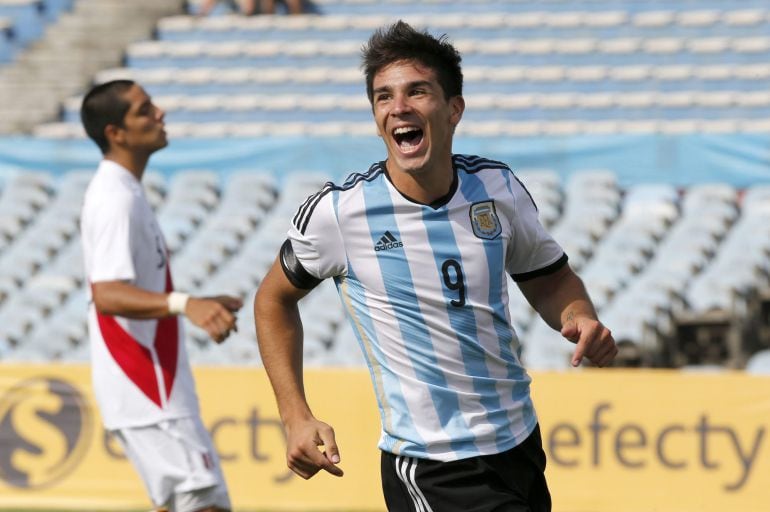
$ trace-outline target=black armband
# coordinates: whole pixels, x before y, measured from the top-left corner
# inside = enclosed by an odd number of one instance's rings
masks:
[[[542,276],[550,274],[555,272],[567,264],[568,260],[566,253],[563,253],[559,259],[553,263],[543,268],[529,272],[520,274],[511,274],[511,276],[515,282],[522,282]]]
[[[316,278],[308,273],[296,256],[293,250],[290,240],[287,239],[281,247],[280,254],[280,262],[285,274],[291,283],[296,287],[302,289],[309,290],[317,286],[321,281],[321,279]]]

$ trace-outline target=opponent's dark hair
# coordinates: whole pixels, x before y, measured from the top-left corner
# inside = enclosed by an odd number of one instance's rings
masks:
[[[134,80],[122,80],[111,81],[97,85],[90,90],[83,99],[80,112],[81,121],[87,134],[97,145],[104,155],[109,151],[109,142],[105,135],[105,128],[109,125],[123,127],[125,116],[130,107],[130,102],[123,96],[135,84]]]
[[[376,30],[362,49],[362,67],[365,73],[367,93],[370,103],[373,102],[373,81],[375,74],[388,65],[401,60],[414,61],[433,70],[442,89],[446,99],[462,95],[463,79],[461,67],[461,56],[454,46],[449,42],[446,34],[437,38],[425,31],[419,31],[400,20],[394,24]]]

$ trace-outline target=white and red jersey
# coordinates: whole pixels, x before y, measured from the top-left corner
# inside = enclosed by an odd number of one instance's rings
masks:
[[[102,314],[96,310],[89,288],[88,326],[91,345],[92,375],[94,390],[106,428],[111,429],[147,425],[170,419],[199,414],[198,401],[184,343],[183,325],[180,318],[174,316],[158,319],[140,320]],[[114,162],[103,160],[87,189],[81,217],[81,231],[86,277],[89,283],[104,281],[123,281],[151,292],[168,292],[173,290],[166,246],[154,214],[145,196],[142,185],[131,172]]]

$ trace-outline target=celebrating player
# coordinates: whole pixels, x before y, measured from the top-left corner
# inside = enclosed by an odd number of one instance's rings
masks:
[[[379,135],[385,143],[387,159],[337,185],[330,183],[300,206],[278,257],[259,288],[254,307],[260,349],[288,435],[287,456],[289,468],[306,479],[323,470],[341,477],[340,454],[331,425],[315,418],[305,398],[302,375],[302,327],[296,303],[324,278],[333,278],[368,363],[380,411],[382,427],[380,442],[382,483],[386,504],[392,512],[549,511],[551,500],[544,474],[546,461],[529,387],[530,379],[519,361],[519,345],[507,311],[507,279],[509,274],[539,314],[576,346],[571,363],[578,366],[585,357],[598,366],[610,364],[617,350],[610,332],[599,320],[581,279],[571,270],[565,252],[541,226],[532,197],[505,164],[481,157],[451,153],[454,133],[464,111],[460,55],[445,38],[436,38],[400,22],[375,32],[362,52],[367,91]]]

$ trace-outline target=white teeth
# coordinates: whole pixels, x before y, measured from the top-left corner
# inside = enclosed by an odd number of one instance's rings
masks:
[[[408,132],[418,131],[419,129],[415,127],[401,127],[394,130],[394,134],[398,135],[403,134],[410,133]]]

